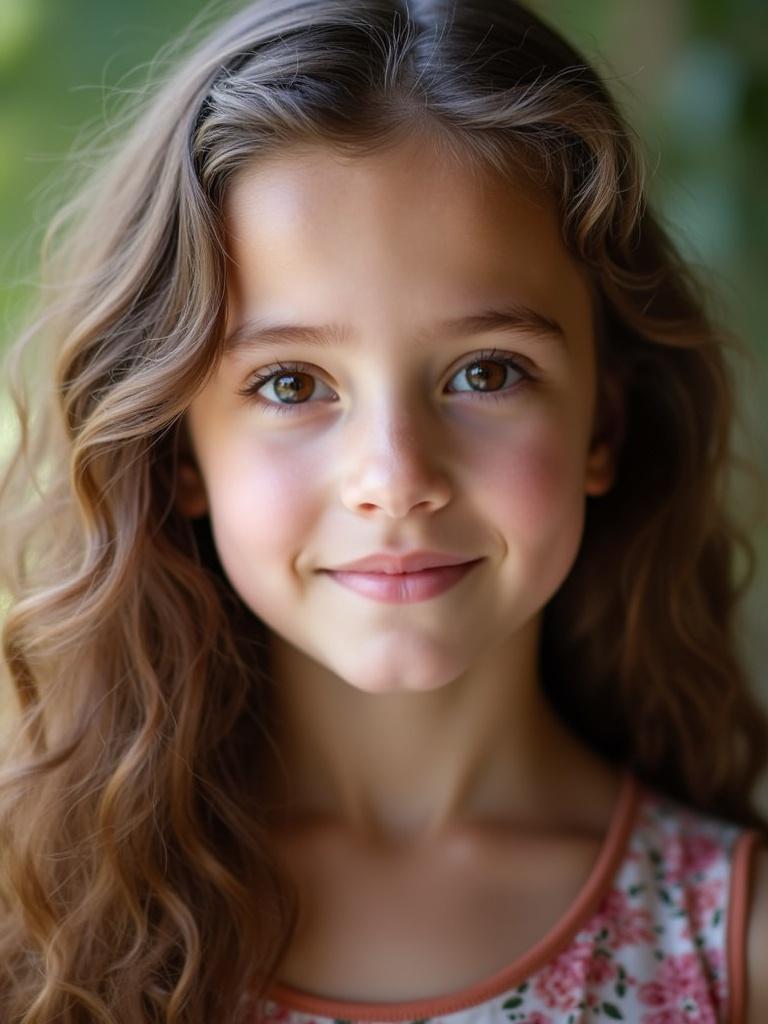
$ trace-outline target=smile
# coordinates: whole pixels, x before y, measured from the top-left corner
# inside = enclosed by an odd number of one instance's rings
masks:
[[[411,603],[430,599],[443,593],[455,585],[484,559],[479,559],[457,565],[439,566],[414,572],[395,574],[330,570],[323,570],[334,580],[341,585],[373,600],[386,603]]]

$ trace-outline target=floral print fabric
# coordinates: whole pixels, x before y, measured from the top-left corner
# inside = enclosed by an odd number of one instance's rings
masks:
[[[567,947],[520,984],[494,998],[413,1024],[585,1024],[589,1022],[627,1021],[633,1024],[727,1024],[728,979],[726,972],[726,929],[732,854],[743,828],[701,813],[643,787],[622,861],[594,912],[589,916]],[[258,1017],[271,1024],[345,1024],[340,1017],[333,1019],[292,1009],[267,999]],[[390,1019],[403,1021],[402,1014]]]

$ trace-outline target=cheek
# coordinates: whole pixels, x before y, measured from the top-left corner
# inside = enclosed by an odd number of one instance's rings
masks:
[[[484,447],[476,453],[473,470],[477,473],[476,493],[482,493],[484,505],[498,523],[521,541],[527,538],[535,544],[537,538],[546,539],[555,530],[560,530],[584,504],[578,469],[579,459],[565,431],[557,424],[539,422],[518,430],[511,436]]]
[[[293,452],[289,455],[262,451],[252,446],[238,457],[233,452],[227,462],[217,462],[215,471],[208,481],[212,526],[220,559],[233,584],[239,590],[240,577],[253,580],[253,566],[258,565],[261,571],[268,571],[270,564],[285,564],[285,555],[300,554],[302,541],[311,534],[311,524],[318,516],[312,496],[313,475],[309,466]]]
[[[579,457],[566,433],[551,427],[516,433],[514,440],[499,450],[487,453],[487,462],[477,481],[477,493],[483,494],[483,505],[478,511],[498,536],[505,553],[504,568],[500,580],[502,606],[508,600],[510,608],[519,608],[521,599],[530,614],[543,607],[565,580],[577,556],[584,527],[585,501],[579,471]]]

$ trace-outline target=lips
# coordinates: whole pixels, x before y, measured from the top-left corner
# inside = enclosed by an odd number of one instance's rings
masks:
[[[482,562],[483,558],[452,565],[442,565],[404,573],[394,573],[363,571],[326,570],[328,576],[339,585],[369,599],[389,604],[406,604],[435,598],[454,587],[477,566]]]
[[[398,575],[419,572],[423,570],[440,567],[461,565],[476,560],[471,556],[424,550],[418,550],[402,554],[392,553],[377,553],[346,563],[332,567],[332,571],[348,573],[378,573],[390,575]]]

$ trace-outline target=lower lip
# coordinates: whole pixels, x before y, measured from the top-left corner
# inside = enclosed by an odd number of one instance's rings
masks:
[[[416,572],[397,574],[339,571],[325,570],[336,582],[366,597],[385,603],[412,603],[435,597],[451,588],[467,575],[482,559],[458,565],[434,567]]]

